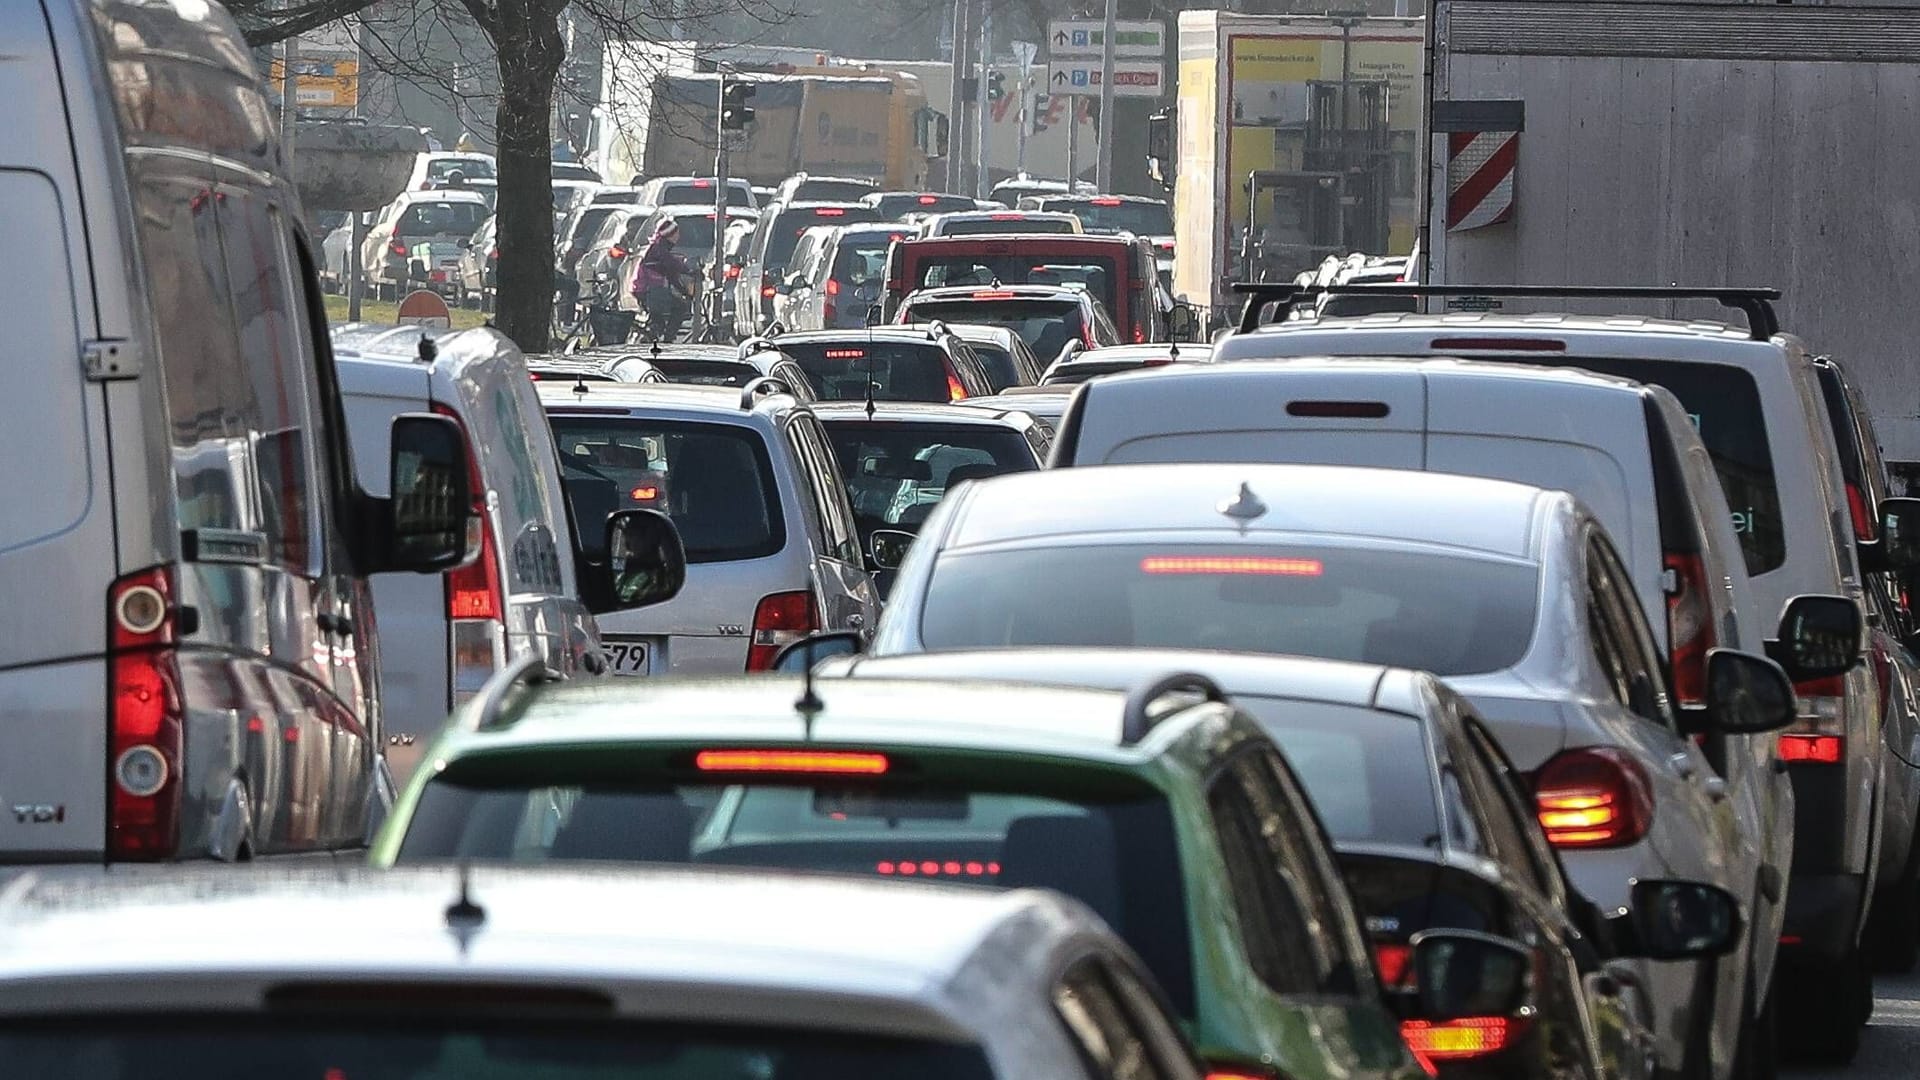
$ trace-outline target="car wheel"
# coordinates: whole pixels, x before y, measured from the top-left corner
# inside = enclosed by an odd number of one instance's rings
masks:
[[[1838,1067],[1850,1063],[1858,1052],[1865,1017],[1871,1010],[1872,989],[1869,965],[1856,949],[1832,965],[1784,967],[1776,974],[1777,992],[1785,994],[1789,987],[1794,989],[1781,1004],[1795,1020],[1780,1031],[1781,1053],[1797,1061]]]

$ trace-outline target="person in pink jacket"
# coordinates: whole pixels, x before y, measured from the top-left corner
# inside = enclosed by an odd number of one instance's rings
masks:
[[[656,340],[672,341],[676,339],[694,289],[695,271],[675,249],[680,231],[679,224],[668,217],[657,226],[639,260],[631,291],[648,317],[649,336]]]

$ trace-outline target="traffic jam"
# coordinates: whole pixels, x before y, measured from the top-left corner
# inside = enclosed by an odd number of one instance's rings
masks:
[[[31,0],[0,19],[0,85],[22,122],[0,134],[1,295],[17,299],[0,492],[0,1076],[55,1080],[589,1078],[792,1080],[1753,1080],[1853,1064],[1894,980],[1920,962],[1920,540],[1920,433],[1895,338],[1906,314],[1862,306],[1888,220],[1842,222],[1816,207],[1837,182],[1793,166],[1816,143],[1843,163],[1886,153],[1871,133],[1809,131],[1748,107],[1760,84],[1818,97],[1841,67],[1869,87],[1920,64],[1901,41],[1860,52],[1880,9],[1665,5],[1435,0],[1446,34],[1407,37],[1410,19],[1180,12],[1180,99],[1144,132],[1156,195],[1018,173],[968,196],[882,174],[704,174],[555,172],[551,326],[528,348],[488,321],[511,307],[500,162],[480,150],[404,150],[377,205],[309,218],[250,48],[225,10],[200,0]],[[1428,71],[1410,139],[1248,164],[1262,55],[1309,30],[1318,42],[1409,41]],[[1765,127],[1777,167],[1688,139]],[[704,83],[722,128],[780,94]],[[1328,106],[1356,123],[1387,83],[1344,77]]]

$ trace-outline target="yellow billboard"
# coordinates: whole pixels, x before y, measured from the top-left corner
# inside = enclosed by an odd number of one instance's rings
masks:
[[[295,60],[296,104],[302,108],[351,109],[357,107],[358,85],[358,59],[298,55]],[[269,84],[277,94],[283,83],[284,59],[277,55],[271,62],[269,70]]]

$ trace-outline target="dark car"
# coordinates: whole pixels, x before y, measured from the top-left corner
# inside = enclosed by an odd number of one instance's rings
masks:
[[[909,295],[900,305],[898,323],[931,322],[986,324],[1003,327],[1018,333],[1039,360],[1050,363],[1066,353],[1069,348],[1098,348],[1120,344],[1119,332],[1099,300],[1085,289],[1062,286],[988,286],[984,288],[966,286],[923,289]]]
[[[975,210],[977,205],[975,200],[966,196],[945,193],[892,191],[871,193],[858,200],[863,204],[874,207],[883,221],[898,223],[911,214],[933,214]]]
[[[950,402],[993,392],[987,372],[972,348],[941,325],[921,327],[890,327],[780,335],[776,340],[780,351],[792,357],[806,373],[821,400]]]

